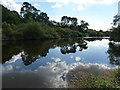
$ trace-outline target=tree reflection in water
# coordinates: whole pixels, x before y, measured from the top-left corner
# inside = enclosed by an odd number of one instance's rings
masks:
[[[15,41],[11,42],[3,42],[3,47],[2,45],[3,51],[2,50],[3,56],[2,54],[3,58],[2,63],[6,63],[5,62],[10,60],[14,54],[15,55],[16,55],[22,51],[23,52],[25,52],[21,55],[22,57],[22,59],[25,65],[29,65],[30,64],[40,57],[44,57],[48,54],[46,53],[49,53],[49,49],[52,48],[53,44],[52,42],[51,44],[49,40],[49,42],[47,41],[22,41],[16,42],[18,41]]]
[[[79,51],[82,51],[83,49],[87,49],[87,42],[83,40],[81,40],[72,45],[62,46],[61,49],[61,53],[64,54],[71,53],[75,53],[77,48],[78,47],[79,47]]]
[[[25,52],[23,53],[21,53],[21,55],[24,65],[29,65],[33,62],[34,62],[39,58],[41,57],[38,55],[30,57],[32,56],[30,56]]]
[[[2,58],[2,60],[3,58],[2,63],[6,63],[5,62],[10,60],[12,57],[13,56],[18,54],[22,51],[24,51],[24,54],[21,55],[24,65],[29,65],[37,60],[43,58],[41,57],[46,57],[49,52],[50,49],[53,49],[57,47],[60,47],[60,51],[62,55],[63,54],[76,53],[77,50],[82,51],[88,48],[87,44],[87,40],[88,42],[98,40],[100,39],[92,38],[94,39],[88,38],[90,39],[84,38],[86,39],[80,38],[76,39],[70,39],[54,40],[38,40],[34,41],[30,40],[26,41],[13,41],[3,42],[2,48],[3,48],[2,54],[3,53]],[[118,61],[117,61],[120,56],[120,46],[116,45],[112,43],[109,44],[110,47],[108,51],[108,52],[110,55],[110,60],[111,64],[116,63],[114,64],[119,64]],[[116,58],[113,58],[114,57]]]
[[[119,42],[115,43],[117,42],[111,42],[110,41],[109,46],[108,52],[110,61],[111,64],[120,65],[120,43]]]

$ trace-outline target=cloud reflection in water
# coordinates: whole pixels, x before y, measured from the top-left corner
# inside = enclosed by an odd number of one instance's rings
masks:
[[[46,66],[39,66],[37,69],[33,70],[23,70],[15,72],[14,69],[14,67],[10,64],[7,65],[2,67],[3,76],[2,80],[3,78],[3,87],[6,88],[44,88],[46,87],[51,88],[49,87],[56,88],[60,88],[67,87],[67,83],[66,76],[69,71],[74,69],[78,67],[80,67],[82,69],[89,69],[95,72],[99,72],[101,70],[107,70],[114,69],[115,67],[113,68],[103,64],[84,64],[79,62],[67,65],[65,61],[61,62],[48,62]],[[18,67],[21,68],[23,67]]]

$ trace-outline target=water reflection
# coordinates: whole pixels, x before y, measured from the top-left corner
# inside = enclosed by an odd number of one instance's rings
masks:
[[[72,45],[62,46],[61,49],[60,49],[62,54],[73,53],[75,53],[77,48],[79,48],[79,51],[82,51],[83,49],[87,49],[87,42],[83,40],[81,40]]]
[[[20,67],[21,69],[21,71],[17,72],[14,71],[14,67],[11,65],[3,66],[2,69],[2,82],[3,88],[63,88],[67,87],[70,82],[68,83],[67,83],[69,80],[69,76],[67,76],[68,72],[70,71],[70,72],[75,69],[79,69],[77,70],[84,72],[82,71],[86,71],[90,73],[91,72],[93,72],[99,75],[100,73],[101,77],[104,71],[104,73],[109,70],[114,69],[114,68],[106,66],[108,65],[98,64],[89,64],[77,63],[73,63],[69,65],[66,64],[66,62],[54,62],[52,63],[48,63],[48,65],[44,66],[40,66],[34,70],[22,70],[22,67]],[[80,76],[82,75],[80,74],[79,74]]]
[[[28,53],[27,55],[27,52],[22,52],[21,55],[24,65],[28,65],[32,63],[33,62],[34,62],[39,58],[41,57],[38,55],[36,55],[31,57]]]
[[[21,55],[24,65],[29,65],[33,62],[34,62],[38,59],[42,57],[48,56],[46,55],[48,54],[50,49],[52,48],[61,47],[60,51],[61,51],[62,54],[71,53],[75,53],[77,48],[79,47],[79,50],[82,51],[83,49],[87,49],[87,44],[85,40],[81,39],[71,40],[73,39],[66,39],[64,40],[53,40],[49,41],[51,40],[47,41],[49,40],[43,41],[27,41],[23,42],[25,41],[13,42],[3,42],[3,58],[2,63],[6,63],[4,62],[9,61],[12,56],[18,54],[18,53],[23,51],[23,53]]]
[[[14,54],[15,55],[16,55],[20,53],[21,54],[19,56],[23,62],[24,65],[29,65],[35,62],[35,61],[47,56],[48,52],[49,54],[50,49],[56,49],[54,48],[59,47],[59,52],[60,50],[61,54],[68,54],[77,53],[78,51],[82,52],[83,50],[87,50],[87,51],[90,55],[91,53],[91,50],[90,53],[89,52],[88,47],[90,50],[90,45],[94,46],[93,47],[92,49],[93,49],[97,46],[101,47],[100,46],[100,45],[103,46],[101,42],[102,42],[100,37],[99,39],[100,44],[98,44],[98,38],[96,39],[97,38],[84,38],[86,39],[80,38],[82,39],[72,39],[56,40],[52,40],[30,41],[18,41],[14,42],[10,41],[3,42],[3,49],[2,54],[3,52],[2,60],[3,58],[2,63],[6,63],[5,62],[10,60]],[[114,43],[115,42],[110,42],[109,44],[109,48],[107,52],[108,52],[109,56],[109,60],[111,64],[120,65],[120,44]],[[75,56],[75,60],[78,61],[80,61],[81,59],[81,57],[79,56]],[[53,59],[58,58],[56,57],[50,57]],[[88,57],[86,53],[87,60],[90,56]],[[73,59],[73,56],[70,56],[71,59]],[[108,46],[107,45],[107,43],[105,43],[105,46]],[[92,51],[93,54],[95,52],[93,51]],[[96,53],[98,52],[96,49]],[[79,57],[79,60],[78,59],[77,57]],[[91,40],[91,43],[89,43],[90,42]],[[88,46],[88,42],[89,44]],[[104,47],[106,48],[107,48],[107,47]],[[101,49],[103,49],[102,47]],[[21,53],[19,52],[23,52]],[[68,57],[67,59],[69,59]],[[97,40],[97,43],[96,41]],[[81,54],[82,56],[82,53]]]
[[[108,53],[109,53],[110,62],[111,64],[120,65],[120,43],[118,42],[110,42],[109,45]]]
[[[59,40],[29,41],[24,41],[10,42],[12,41],[3,42],[3,60],[2,64],[3,86],[5,88],[10,88],[8,87],[17,88],[40,88],[49,87],[53,88],[57,87],[67,87],[69,83],[66,77],[69,72],[78,67],[80,72],[81,71],[85,71],[94,72],[99,74],[102,75],[103,71],[107,72],[103,70],[110,70],[115,68],[110,65],[113,64],[119,65],[120,63],[118,63],[120,55],[120,45],[113,42],[111,43],[110,44],[108,40],[109,39],[103,39],[101,40],[88,38],[82,39],[83,38],[80,39],[69,39]],[[108,59],[108,57],[106,53],[108,50],[108,52],[110,59]],[[109,47],[108,48],[108,43],[109,43]],[[111,63],[109,66],[109,62]]]

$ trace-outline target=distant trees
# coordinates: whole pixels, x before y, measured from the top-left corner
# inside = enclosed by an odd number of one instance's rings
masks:
[[[67,28],[66,27],[71,29],[78,30],[78,31],[84,33],[82,32],[86,33],[88,29],[89,24],[83,20],[80,21],[80,25],[79,26],[77,21],[79,20],[75,17],[73,17],[63,16],[61,19],[61,27]]]
[[[63,16],[61,19],[61,23],[62,27],[73,27],[77,25],[77,18],[73,17],[72,17]]]
[[[15,11],[11,11],[6,8],[3,5],[2,8],[2,14],[3,12],[2,21],[2,26],[3,24],[2,33],[3,36],[2,36],[4,40],[9,40],[9,39],[13,40],[22,39],[40,39],[57,38],[66,38],[75,37],[92,36],[101,36],[105,35],[101,30],[100,34],[99,31],[92,30],[88,29],[89,24],[86,21],[82,20],[80,21],[80,25],[78,25],[78,19],[76,17],[72,17],[64,16],[61,18],[61,22],[52,21],[52,20],[50,21],[48,16],[47,13],[41,11],[37,9],[29,3],[28,2],[24,2],[22,6],[20,11],[20,15]]]

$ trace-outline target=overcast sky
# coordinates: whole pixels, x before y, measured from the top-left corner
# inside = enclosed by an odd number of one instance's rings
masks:
[[[114,16],[118,13],[118,1],[120,0],[0,0],[0,4],[1,4],[6,7],[10,9],[11,10],[15,10],[19,12],[22,5],[22,3],[26,1],[30,3],[38,9],[42,11],[47,13],[50,18],[50,20],[60,21],[62,16],[67,16],[76,17],[78,18],[78,22],[79,24],[80,20],[84,20],[89,23],[90,26],[88,27],[90,28],[98,30],[103,29],[101,30],[105,30],[104,31],[109,29],[110,27],[111,29],[111,24]]]

